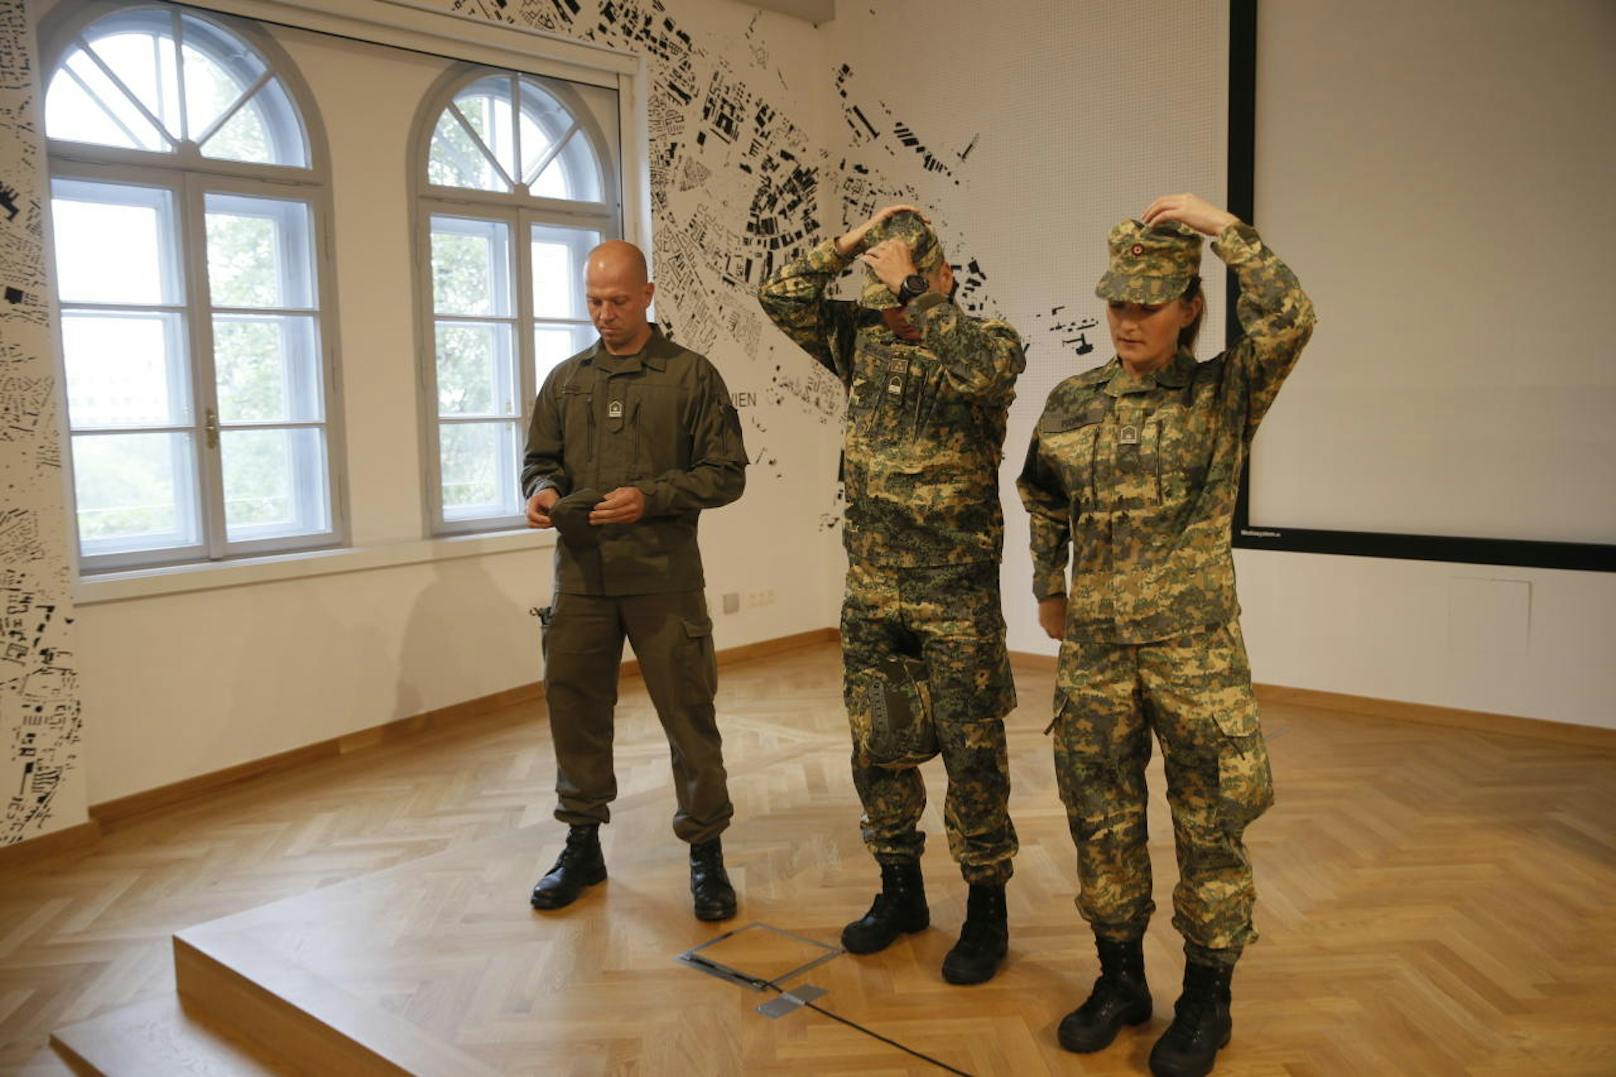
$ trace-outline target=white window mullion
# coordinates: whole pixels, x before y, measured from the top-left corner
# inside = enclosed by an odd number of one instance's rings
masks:
[[[521,103],[520,90],[517,77],[513,74],[509,78],[510,119],[512,152],[511,167],[511,175],[513,189],[525,193],[525,183],[523,179],[521,137],[520,131]]]
[[[530,172],[524,175],[523,182],[530,185],[538,178],[558,155],[565,149],[568,143],[580,130],[579,124],[574,123],[566,132],[555,141],[545,153],[533,166]]]
[[[182,140],[201,141],[192,139],[189,129],[183,23],[177,8],[171,12],[176,74],[180,136]]]
[[[204,145],[214,134],[234,117],[258,91],[262,87],[273,79],[273,72],[266,69],[231,105],[217,116],[202,133],[193,140],[197,146]]]
[[[335,316],[336,268],[329,200],[311,200],[315,233],[314,262],[317,277],[313,294],[322,311],[316,318],[316,339],[321,359],[322,414],[327,461],[327,477],[333,539],[343,542],[350,540],[350,509],[346,485],[347,449],[345,418],[341,404],[342,394],[338,331],[338,322]]]
[[[419,357],[417,371],[418,401],[418,431],[422,445],[421,461],[428,518],[423,523],[428,534],[436,532],[443,521],[441,466],[437,412],[435,285],[432,261],[432,210],[418,202],[414,222],[413,259],[417,284],[416,292],[417,336]]]
[[[527,213],[518,211],[512,237],[512,257],[508,264],[515,278],[507,282],[513,293],[515,320],[511,361],[516,369],[505,372],[514,397],[506,411],[515,421],[514,437],[508,443],[513,449],[502,454],[497,471],[498,481],[502,489],[515,492],[518,486],[521,446],[525,443],[526,417],[531,413],[533,353],[531,296],[529,287],[528,226]],[[516,79],[512,76],[512,128],[519,134],[521,101]],[[519,174],[521,168],[520,143],[515,141],[515,167]]]
[[[185,264],[186,297],[189,310],[192,373],[195,398],[194,416],[197,426],[194,441],[199,460],[198,473],[205,550],[210,561],[224,558],[226,551],[221,441],[214,347],[214,330],[207,267],[207,248],[204,179],[187,175],[184,180],[181,215],[182,253]]]
[[[83,78],[80,74],[69,67],[62,67],[63,74],[79,87],[87,97],[89,97],[98,108],[129,140],[132,145],[139,146],[142,140],[109,105]]]
[[[490,147],[458,107],[451,103],[449,107],[454,116],[466,134],[471,138],[481,154],[493,167],[507,186],[514,186],[514,182],[507,173],[494,147]]]
[[[518,334],[519,340],[521,398],[519,411],[523,434],[530,424],[538,388],[535,372],[536,365],[532,290],[531,239],[532,214],[524,211],[520,215],[520,237],[517,261],[518,270],[517,289]]]
[[[83,52],[111,83],[158,133],[171,148],[177,141],[164,125],[100,56],[90,43],[81,37],[78,43]],[[84,80],[75,78],[81,86],[85,86]],[[92,96],[98,96],[86,86]]]
[[[194,434],[194,428],[190,426],[162,425],[127,425],[123,426],[95,426],[77,427],[72,430],[73,436],[82,438],[123,436],[133,434]]]

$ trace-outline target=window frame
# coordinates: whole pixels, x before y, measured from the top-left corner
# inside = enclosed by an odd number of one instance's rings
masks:
[[[154,568],[218,565],[244,559],[293,554],[349,545],[351,529],[333,231],[334,217],[329,146],[320,112],[309,87],[286,51],[253,20],[164,0],[92,0],[58,7],[40,26],[41,109],[50,81],[87,29],[108,15],[146,10],[199,19],[252,48],[297,109],[309,164],[305,167],[245,162],[204,156],[195,142],[181,142],[168,151],[121,148],[44,137],[49,183],[58,179],[167,189],[175,200],[175,257],[183,279],[180,293],[192,410],[188,425],[161,428],[191,435],[200,541],[190,546],[85,555],[80,531],[71,419],[63,431],[74,561],[81,576]],[[329,528],[313,534],[229,541],[226,523],[221,449],[208,445],[210,424],[215,437],[229,426],[219,422],[212,305],[207,270],[205,197],[210,193],[300,201],[309,207],[310,257],[323,408],[321,421],[265,424],[275,429],[315,425],[324,429]],[[54,317],[57,374],[64,389],[67,384],[63,315],[84,307],[115,310],[120,304],[63,302],[58,291],[53,221],[47,212],[44,244]]]
[[[530,425],[538,389],[533,331],[538,324],[533,313],[531,234],[534,225],[597,229],[603,240],[623,238],[629,229],[625,127],[630,121],[627,87],[604,87],[617,93],[617,137],[602,131],[591,109],[566,79],[526,67],[517,70],[463,61],[444,72],[424,97],[414,125],[409,152],[418,349],[419,416],[423,502],[427,535],[443,537],[507,530],[527,526],[520,505],[516,514],[452,520],[444,515],[440,431],[443,421],[438,412],[436,334],[432,266],[432,221],[435,216],[504,223],[511,236],[514,292],[510,320],[514,321],[518,447]],[[438,121],[459,91],[492,75],[534,81],[566,107],[579,129],[575,137],[589,138],[600,175],[602,202],[592,203],[555,199],[514,191],[502,192],[431,184],[426,170]],[[512,489],[519,474],[520,454],[513,462]]]

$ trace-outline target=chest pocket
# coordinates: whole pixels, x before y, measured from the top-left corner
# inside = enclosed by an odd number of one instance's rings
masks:
[[[587,474],[596,455],[594,447],[595,434],[592,383],[575,381],[562,386],[560,397],[560,408],[562,424],[564,461],[575,486],[594,484],[593,476]]]
[[[1111,467],[1098,480],[1109,486],[1108,507],[1121,510],[1141,509],[1156,505],[1161,501],[1160,458],[1161,425],[1158,415],[1144,408],[1142,395],[1131,399],[1125,398],[1117,403],[1114,422],[1107,425]]]
[[[683,420],[688,401],[685,394],[674,387],[643,382],[633,387],[630,394],[628,419],[633,437],[635,478],[653,478],[669,470],[688,468],[692,461],[691,436]]]
[[[926,381],[924,369],[913,358],[913,349],[873,340],[865,340],[856,356],[849,402],[849,419],[855,435],[876,439],[890,439],[913,427],[916,421],[915,415]]]
[[[1200,402],[1186,393],[1182,400],[1177,400],[1157,411],[1159,429],[1157,451],[1157,467],[1163,501],[1175,502],[1196,497],[1207,482],[1217,446],[1217,427],[1212,409],[1203,398]]]
[[[1040,419],[1037,432],[1045,461],[1058,475],[1072,503],[1072,515],[1077,517],[1096,508],[1096,477],[1101,430],[1109,410],[1109,398],[1098,397],[1068,411]]]

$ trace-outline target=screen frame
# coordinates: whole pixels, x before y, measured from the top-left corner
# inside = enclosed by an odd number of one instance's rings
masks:
[[[1235,548],[1489,565],[1608,572],[1616,572],[1616,545],[1298,528],[1252,524],[1249,516],[1250,448],[1243,460],[1230,541]],[[1257,45],[1257,0],[1230,0],[1227,182],[1230,212],[1254,225],[1255,189]],[[1225,348],[1232,347],[1241,335],[1236,315],[1239,284],[1232,270],[1227,270]]]

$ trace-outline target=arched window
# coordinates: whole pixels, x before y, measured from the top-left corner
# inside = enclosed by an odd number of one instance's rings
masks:
[[[332,466],[337,456],[327,418],[334,405],[323,236],[328,212],[323,146],[301,78],[271,39],[252,23],[165,6],[81,4],[47,31],[45,118],[52,188],[51,211],[81,562],[86,571],[244,555],[332,544],[341,537]]]
[[[524,517],[516,483],[525,429],[537,388],[550,368],[595,341],[583,294],[581,263],[592,246],[621,234],[616,91],[485,68],[460,67],[450,72],[427,98],[417,125],[418,237],[426,256],[421,271],[423,382],[427,387],[428,497],[437,533],[519,526]]]

